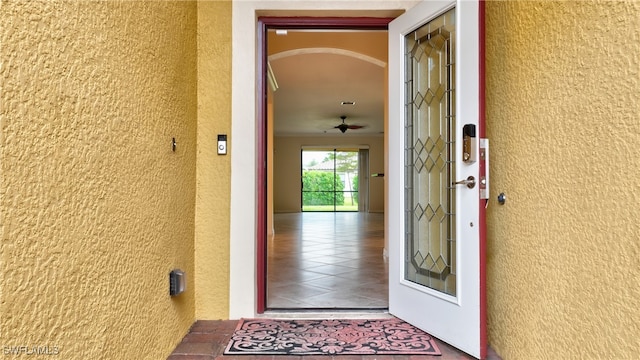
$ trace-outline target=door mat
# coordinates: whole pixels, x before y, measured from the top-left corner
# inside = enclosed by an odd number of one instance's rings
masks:
[[[228,355],[352,355],[373,354],[400,355],[442,355],[433,337],[409,324],[396,318],[367,320],[362,319],[350,320],[341,319],[319,320],[284,320],[262,319],[241,319],[224,353]]]

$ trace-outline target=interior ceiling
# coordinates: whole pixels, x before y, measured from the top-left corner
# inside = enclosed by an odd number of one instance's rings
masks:
[[[273,93],[274,105],[274,133],[278,136],[373,136],[382,136],[384,130],[385,70],[387,59],[387,40],[386,31],[288,30],[286,35],[276,35],[274,30],[270,30],[268,36],[269,63],[279,88]],[[346,116],[345,124],[364,126],[359,129],[350,129],[343,133],[334,127],[342,123],[341,116]],[[353,102],[353,105],[343,105],[342,102]]]

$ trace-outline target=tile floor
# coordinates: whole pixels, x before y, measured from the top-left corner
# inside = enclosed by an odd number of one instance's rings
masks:
[[[388,266],[383,256],[384,244],[384,215],[380,213],[365,213],[349,212],[337,213],[308,212],[279,214],[274,215],[275,235],[269,239],[267,253],[267,309],[388,309]]]

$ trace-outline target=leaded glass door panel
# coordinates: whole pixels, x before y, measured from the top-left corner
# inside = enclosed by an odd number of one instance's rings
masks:
[[[456,248],[455,225],[455,186],[451,185],[455,178],[455,125],[456,121],[454,108],[455,88],[455,7],[444,13],[405,36],[405,82],[407,91],[405,101],[406,116],[405,121],[405,202],[406,236],[405,279],[431,288],[450,295],[456,295],[456,281],[455,252]]]
[[[478,187],[466,187],[468,177],[479,178],[479,163],[462,160],[462,130],[464,125],[480,128],[480,80],[479,69],[480,59],[479,34],[481,14],[479,2],[473,0],[457,1],[424,1],[390,23],[389,28],[389,186],[389,312],[476,357],[482,357],[486,348],[484,313],[480,288],[484,285],[481,274],[481,251],[480,230],[484,225],[484,218],[480,217]]]

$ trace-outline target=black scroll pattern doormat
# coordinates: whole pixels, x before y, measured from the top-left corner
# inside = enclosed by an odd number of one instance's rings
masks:
[[[226,355],[359,355],[374,354],[397,355],[442,355],[434,340],[430,335],[397,318],[367,320],[362,319],[350,320],[340,319],[318,320],[285,320],[263,319],[243,319],[239,321],[238,325],[225,350]]]

